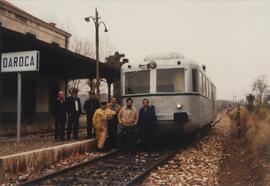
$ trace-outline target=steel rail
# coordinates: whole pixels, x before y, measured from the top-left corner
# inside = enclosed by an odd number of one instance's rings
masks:
[[[17,185],[24,186],[35,185],[41,182],[55,177],[70,171],[74,170],[78,168],[95,162],[109,157],[117,153],[118,151],[114,149],[106,153],[105,154],[98,157],[93,158],[87,161],[74,165],[60,170],[52,173],[47,174],[43,176],[21,183],[20,183]]]
[[[136,176],[132,179],[125,183],[124,186],[138,185],[139,184],[150,174],[152,170],[156,169],[159,165],[162,165],[173,157],[178,153],[179,153],[179,150],[176,150],[171,153],[167,155],[163,158],[150,166],[142,172]]]

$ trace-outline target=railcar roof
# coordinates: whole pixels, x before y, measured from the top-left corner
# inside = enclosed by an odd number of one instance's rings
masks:
[[[122,66],[121,69],[122,72],[129,71],[137,71],[145,69],[140,67],[145,66],[149,63],[152,62],[156,62],[157,64],[157,68],[162,67],[181,67],[192,66],[192,68],[196,68],[201,71],[203,75],[207,77],[210,81],[211,82],[210,78],[207,75],[200,64],[193,60],[186,58],[181,54],[177,53],[168,53],[170,54],[166,54],[150,55],[146,57],[145,57],[143,61],[135,63],[127,63]],[[182,64],[178,66],[177,63],[179,60],[181,63]],[[131,68],[129,67],[130,65],[131,67]]]
[[[192,60],[185,58],[174,58],[170,59],[161,59],[149,60],[145,60],[141,62],[135,63],[127,63],[122,66],[122,70],[132,70],[132,69],[136,70],[140,69],[140,66],[146,65],[150,62],[154,62],[156,63],[158,67],[170,67],[168,66],[175,67],[173,66],[177,67],[178,66],[177,63],[180,62],[182,66],[192,65],[193,66],[199,68],[201,68],[199,64],[196,62]],[[128,67],[131,66],[131,68]]]

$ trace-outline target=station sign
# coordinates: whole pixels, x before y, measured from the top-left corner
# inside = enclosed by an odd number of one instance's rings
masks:
[[[39,51],[24,51],[22,52],[18,52],[2,53],[1,58],[1,72],[16,72],[35,71],[39,71]]]
[[[21,52],[17,52],[3,53],[1,55],[1,72],[17,72],[17,143],[19,143],[21,138],[21,99],[22,93],[21,95],[22,87],[22,73],[20,72],[33,71],[39,71],[39,51],[25,51]]]

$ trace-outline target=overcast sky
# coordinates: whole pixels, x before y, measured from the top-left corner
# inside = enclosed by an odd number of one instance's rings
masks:
[[[108,33],[100,32],[100,37],[104,40],[108,39],[115,49],[125,54],[128,59],[133,63],[139,63],[146,55],[159,53],[174,52],[178,52],[189,58],[207,66],[207,73],[217,87],[217,93],[218,99],[232,99],[234,93],[237,97],[237,99],[242,98],[251,91],[252,82],[258,77],[262,75],[266,75],[270,83],[270,76],[268,72],[270,71],[270,2],[257,0],[174,0],[163,1],[145,0],[120,0],[116,1],[110,0],[56,0],[10,0],[13,4],[35,16],[48,22],[55,22],[74,36],[84,37],[94,41],[94,24],[84,23],[84,17],[94,15],[96,6],[98,9],[101,17],[109,29]]]

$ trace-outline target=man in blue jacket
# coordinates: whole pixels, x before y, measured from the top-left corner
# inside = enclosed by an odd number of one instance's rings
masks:
[[[143,102],[143,107],[140,109],[139,114],[139,122],[140,136],[142,148],[143,151],[149,151],[151,146],[152,134],[152,132],[154,129],[156,121],[156,117],[155,110],[154,106],[149,106],[149,100],[147,99],[143,99],[142,104]]]

